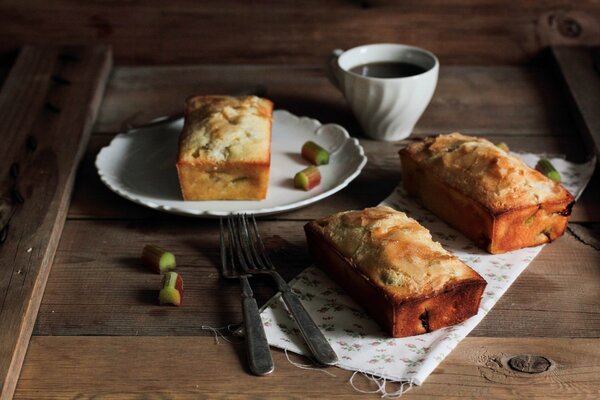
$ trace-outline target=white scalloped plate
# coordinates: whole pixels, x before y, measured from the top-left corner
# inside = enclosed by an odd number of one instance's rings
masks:
[[[117,135],[108,146],[100,150],[95,163],[101,180],[112,190],[123,197],[141,205],[170,213],[202,217],[209,216],[222,216],[240,212],[261,215],[280,213],[312,204],[337,192],[346,186],[359,175],[367,160],[362,148],[356,139],[350,137],[343,127],[333,124],[322,125],[319,121],[305,117],[298,117],[284,110],[276,110],[273,115],[271,169],[267,198],[262,201],[182,201],[175,166],[178,139],[184,120],[178,120],[166,125],[142,129]],[[309,164],[299,156],[301,147],[307,140],[314,140],[331,152],[330,164],[320,167],[322,181],[319,186],[307,192],[293,187],[293,176]]]

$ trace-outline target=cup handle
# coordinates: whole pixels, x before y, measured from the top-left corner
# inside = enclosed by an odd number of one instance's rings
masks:
[[[337,63],[339,56],[343,53],[343,49],[334,49],[328,56],[325,62],[325,69],[327,76],[329,80],[338,90],[342,91],[342,83],[343,77],[341,73],[342,72]]]
[[[320,143],[328,150],[330,154],[334,154],[340,150],[350,137],[350,136],[346,129],[338,124],[330,123],[320,126],[315,132],[316,135],[320,137]]]

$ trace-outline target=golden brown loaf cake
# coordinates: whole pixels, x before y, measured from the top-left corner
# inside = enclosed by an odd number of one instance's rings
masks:
[[[573,196],[559,184],[553,181],[487,140],[455,133],[428,138],[409,145],[400,151],[403,185],[409,194],[418,196],[427,208],[471,239],[480,247],[493,254],[500,253],[550,242],[564,233],[574,200]]]
[[[477,313],[481,298],[486,282],[481,276],[443,248],[438,242],[434,242],[428,230],[402,212],[386,207],[375,207],[357,211],[342,212],[304,225],[309,249],[315,261],[362,306],[370,313],[372,317],[394,337],[402,337],[425,333],[458,323]]]
[[[179,151],[176,163],[180,185],[184,200],[260,200],[266,198],[270,168],[271,131],[273,103],[269,100],[253,96],[242,97],[222,96],[194,96],[187,100],[184,126],[179,142]]]

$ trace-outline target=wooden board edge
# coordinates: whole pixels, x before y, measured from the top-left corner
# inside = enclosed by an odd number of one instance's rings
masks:
[[[20,372],[26,353],[37,315],[65,221],[68,214],[68,209],[74,184],[77,167],[82,158],[88,143],[93,125],[99,110],[113,62],[112,49],[108,46],[94,46],[94,51],[98,53],[101,63],[93,80],[95,84],[94,94],[88,107],[81,140],[75,156],[75,161],[72,165],[67,178],[65,189],[60,196],[58,210],[55,220],[55,228],[44,253],[28,303],[25,307],[24,316],[18,329],[18,336],[9,366],[4,377],[2,377],[0,396],[1,400],[12,398],[15,390]],[[23,50],[35,51],[35,46],[26,46]]]

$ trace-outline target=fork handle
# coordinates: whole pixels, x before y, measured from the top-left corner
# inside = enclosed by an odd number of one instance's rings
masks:
[[[338,359],[336,354],[327,340],[319,329],[302,304],[297,296],[288,288],[282,291],[282,297],[286,305],[296,322],[299,329],[315,359],[320,363],[326,365],[333,365],[337,363]]]
[[[271,353],[262,322],[256,300],[253,297],[249,283],[246,277],[242,277],[241,282],[243,287],[242,298],[242,304],[244,324],[246,348],[247,356],[251,372],[256,375],[265,375],[271,373],[274,369],[274,365]]]

